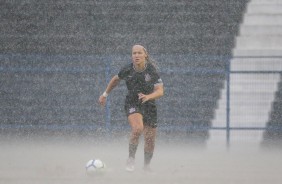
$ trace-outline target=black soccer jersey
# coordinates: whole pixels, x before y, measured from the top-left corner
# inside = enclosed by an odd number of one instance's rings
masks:
[[[162,84],[162,81],[155,67],[150,63],[146,63],[145,69],[142,71],[136,71],[134,68],[133,63],[127,65],[119,71],[118,75],[119,79],[125,80],[128,91],[128,93],[127,97],[131,99],[133,101],[138,101],[138,93],[149,94],[153,92],[154,90],[154,86],[160,84]]]

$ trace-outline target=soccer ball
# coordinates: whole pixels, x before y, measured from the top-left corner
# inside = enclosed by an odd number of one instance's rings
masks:
[[[100,159],[92,159],[90,160],[86,163],[85,169],[86,167],[86,174],[90,176],[96,175],[99,174],[103,174],[106,168],[105,162],[104,164]]]

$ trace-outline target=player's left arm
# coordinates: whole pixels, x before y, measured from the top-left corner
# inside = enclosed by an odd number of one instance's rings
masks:
[[[138,95],[140,100],[141,98],[142,102],[143,103],[147,101],[157,99],[163,96],[164,94],[164,90],[163,83],[158,83],[154,85],[154,91],[150,94],[146,95],[142,93],[139,93]]]

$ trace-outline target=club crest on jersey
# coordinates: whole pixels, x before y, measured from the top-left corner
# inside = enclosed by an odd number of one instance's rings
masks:
[[[151,76],[149,74],[145,74],[145,81],[147,82],[151,80]]]

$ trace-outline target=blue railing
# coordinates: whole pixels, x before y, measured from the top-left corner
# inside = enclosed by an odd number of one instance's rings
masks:
[[[231,87],[230,81],[231,75],[240,74],[238,75],[251,74],[282,74],[282,73],[281,69],[275,70],[231,70],[231,59],[227,61],[226,74],[226,104],[227,102],[226,109],[226,127],[223,127],[223,131],[225,128],[226,132],[226,142],[228,147],[230,143],[230,132],[233,130],[247,130],[258,131],[256,130],[263,131],[269,130],[272,131],[282,131],[282,127],[274,127],[276,128],[270,127],[255,127],[257,126],[249,127],[241,127],[231,126],[230,121],[230,97],[231,99],[230,90],[230,85]],[[282,56],[238,56],[232,58],[241,59],[281,59],[281,64],[280,68],[282,68]]]
[[[38,55],[2,54],[0,57],[0,73],[14,73],[18,72],[29,73],[58,73],[62,74],[67,73],[90,73],[95,74],[100,73],[104,73],[107,83],[113,74],[117,72],[117,67],[114,61],[117,60],[122,62],[126,62],[130,61],[130,57],[120,56],[95,56],[91,55],[85,56],[70,56],[58,55],[54,56]],[[259,71],[237,71],[231,70],[230,66],[231,56],[206,56],[184,55],[177,55],[173,56],[169,55],[163,55],[161,56],[153,56],[160,60],[177,58],[178,63],[180,59],[187,58],[192,58],[196,62],[200,62],[201,58],[210,59],[210,60],[215,59],[226,63],[226,69],[211,69],[207,67],[202,67],[190,69],[174,66],[168,68],[162,67],[159,71],[165,74],[172,73],[192,73],[201,75],[210,74],[221,74],[225,75],[226,81],[226,127],[220,127],[213,126],[205,127],[196,127],[188,126],[184,128],[182,127],[174,128],[181,130],[185,130],[189,129],[197,131],[206,130],[221,130],[226,131],[226,141],[229,146],[230,140],[230,132],[233,130],[266,130],[272,128],[264,127],[235,127],[230,124],[230,84],[230,77],[235,74],[239,75],[250,74],[281,74],[282,71],[265,71],[267,70]],[[85,128],[89,129],[89,127],[95,127],[92,122],[91,122],[80,125],[41,125],[39,124],[37,128],[43,127],[53,129],[63,129],[71,127],[72,128],[81,130]],[[108,130],[115,129],[111,122],[111,105],[108,100],[105,110],[105,128]],[[27,128],[34,128],[34,126],[0,123],[0,130],[13,128],[20,129],[24,127]],[[82,61],[85,61],[87,65],[93,61],[98,62],[101,67],[96,68],[92,68],[88,66],[84,66]],[[79,66],[68,66],[67,61],[71,60],[79,62],[83,64]],[[55,63],[60,61],[65,61],[67,66],[63,65],[59,66],[48,66],[49,63]],[[42,62],[42,58],[45,58],[43,63],[47,64],[43,66],[38,65],[38,63]],[[245,57],[239,57],[243,59],[255,58],[257,57],[247,56]],[[267,58],[282,58],[282,57],[264,57]],[[13,65],[13,61],[17,61],[17,65]],[[4,116],[3,113],[0,118]],[[28,62],[32,60],[34,62]],[[106,88],[106,83],[104,85]]]

